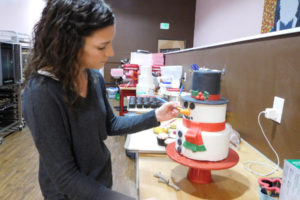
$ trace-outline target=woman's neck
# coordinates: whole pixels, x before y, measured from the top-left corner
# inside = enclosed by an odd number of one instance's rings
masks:
[[[88,92],[88,79],[87,72],[85,70],[81,70],[78,76],[77,81],[76,88],[80,96],[85,97],[87,96]]]
[[[87,70],[86,72],[85,68],[81,68],[79,73],[77,77],[74,81],[74,85],[79,95],[85,98],[87,96],[88,92],[88,81]],[[53,73],[53,68],[49,66],[45,66],[47,67],[43,67],[42,70],[47,71],[51,73]]]

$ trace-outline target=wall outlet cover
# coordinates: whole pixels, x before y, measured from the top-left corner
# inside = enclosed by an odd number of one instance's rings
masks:
[[[285,99],[275,96],[274,99],[273,105],[273,109],[276,109],[278,113],[277,117],[273,120],[279,123],[281,123],[282,114],[284,105]]]

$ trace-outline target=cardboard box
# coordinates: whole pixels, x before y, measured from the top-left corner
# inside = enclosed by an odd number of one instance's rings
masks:
[[[280,200],[293,200],[300,199],[300,161],[299,159],[296,159],[292,160],[285,160],[284,163],[284,167],[283,174],[282,183],[280,191]]]

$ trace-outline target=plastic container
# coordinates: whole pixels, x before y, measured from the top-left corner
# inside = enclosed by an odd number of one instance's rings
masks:
[[[118,93],[118,88],[116,87],[109,87],[105,90],[107,91],[108,98],[115,98],[117,93]]]
[[[176,65],[172,66],[165,66],[161,67],[161,76],[164,77],[172,77],[173,80],[180,80],[182,75],[182,71],[183,67],[179,65]],[[165,81],[164,79],[163,81]]]
[[[163,82],[171,82],[171,87],[174,88],[179,88],[180,86],[180,82],[182,74],[182,66],[178,65],[173,65],[175,66],[167,66],[161,67],[161,77]]]
[[[161,87],[167,88],[171,88],[172,86],[171,82],[162,82],[161,85]]]

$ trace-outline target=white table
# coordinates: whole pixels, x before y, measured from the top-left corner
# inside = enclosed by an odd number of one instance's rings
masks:
[[[152,129],[153,128],[149,129],[132,134],[128,134],[126,138],[126,140],[124,146],[125,149],[130,152],[147,153],[164,153],[165,155],[165,147],[161,146],[158,145],[157,142],[156,134],[154,134]]]

